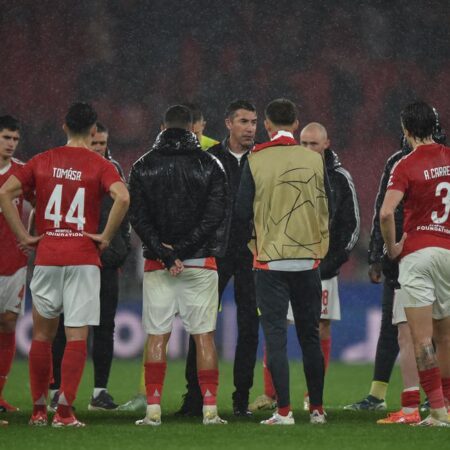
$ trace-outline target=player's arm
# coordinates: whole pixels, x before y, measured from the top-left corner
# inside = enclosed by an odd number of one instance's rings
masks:
[[[13,175],[12,174],[0,189],[0,207],[7,222],[13,232],[16,236],[21,246],[27,248],[33,247],[38,243],[42,236],[35,237],[30,235],[23,223],[16,207],[13,203],[13,200],[22,194],[22,185],[18,178]]]
[[[120,226],[128,210],[130,201],[128,189],[122,181],[117,181],[110,185],[109,192],[114,202],[109,213],[107,222],[103,231],[99,234],[94,234],[86,233],[84,234],[97,242],[100,250],[107,248]]]
[[[380,223],[381,231],[386,247],[387,253],[390,259],[396,259],[401,254],[406,237],[406,233],[404,233],[401,239],[397,244],[396,241],[395,218],[394,214],[397,207],[404,197],[404,192],[395,189],[391,189],[386,192],[380,212]]]

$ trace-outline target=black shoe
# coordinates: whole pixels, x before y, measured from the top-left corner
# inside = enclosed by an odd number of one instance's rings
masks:
[[[112,396],[104,389],[97,397],[91,397],[91,400],[88,406],[88,410],[92,411],[99,410],[116,410],[118,407],[118,405],[114,403]]]
[[[196,395],[188,392],[183,395],[183,399],[181,407],[175,414],[175,416],[194,417],[203,417],[203,400],[201,396],[199,397]]]
[[[246,405],[239,404],[234,404],[233,407],[233,412],[234,416],[239,417],[251,417],[254,415],[253,414],[248,408],[248,404]]]

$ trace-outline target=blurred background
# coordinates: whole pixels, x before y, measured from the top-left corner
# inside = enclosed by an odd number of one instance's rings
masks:
[[[435,106],[439,112],[443,128],[448,129],[450,113],[449,91],[450,73],[450,10],[446,1],[393,0],[353,1],[289,1],[205,0],[191,1],[93,0],[76,2],[19,0],[14,2],[1,0],[0,5],[1,79],[0,113],[16,115],[22,122],[22,141],[16,156],[25,161],[42,150],[66,143],[61,127],[68,105],[76,99],[93,102],[101,121],[110,129],[110,150],[128,174],[132,163],[149,149],[159,130],[162,114],[170,104],[190,101],[200,104],[207,122],[205,134],[219,140],[225,137],[224,112],[228,103],[237,98],[249,99],[256,104],[260,116],[258,140],[266,140],[262,122],[264,106],[275,97],[288,97],[299,106],[301,126],[311,121],[320,121],[328,130],[333,148],[354,178],[361,209],[362,228],[359,242],[341,275],[341,296],[343,304],[343,319],[334,329],[333,357],[348,360],[371,359],[378,332],[380,288],[367,283],[367,249],[374,202],[379,180],[387,157],[400,147],[399,112],[405,104],[420,98]],[[139,240],[134,236],[133,249],[121,277],[121,309],[118,316],[116,353],[121,356],[137,356],[143,339],[139,326],[142,268]],[[234,350],[234,304],[230,288],[225,295],[224,310],[219,319],[218,344],[224,357],[231,358]],[[182,356],[186,344],[182,331],[174,333],[171,355]],[[27,345],[28,318],[22,321],[24,350]]]

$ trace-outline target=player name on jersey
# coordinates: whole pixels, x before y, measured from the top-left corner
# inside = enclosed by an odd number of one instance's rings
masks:
[[[67,169],[59,168],[55,168],[54,166],[53,171],[53,177],[61,179],[66,179],[74,181],[81,181],[82,172],[80,171],[73,170],[72,168]]]
[[[450,176],[450,166],[444,166],[442,167],[438,167],[432,168],[429,170],[424,170],[424,176],[426,180],[433,179],[446,176]]]

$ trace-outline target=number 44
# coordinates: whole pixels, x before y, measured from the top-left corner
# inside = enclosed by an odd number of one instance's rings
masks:
[[[85,188],[78,188],[72,201],[68,211],[64,219],[66,223],[77,224],[77,230],[83,230],[85,222],[84,212],[85,196]],[[63,216],[61,212],[61,208],[63,188],[63,184],[57,184],[54,189],[48,201],[45,211],[44,218],[47,220],[53,221],[54,228],[59,229]]]

